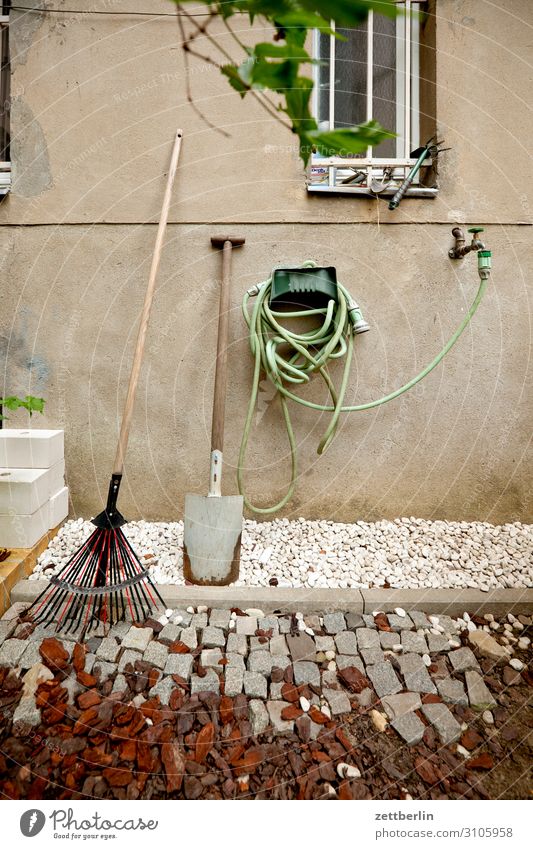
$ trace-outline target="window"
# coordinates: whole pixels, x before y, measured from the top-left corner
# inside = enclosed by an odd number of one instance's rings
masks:
[[[311,163],[308,191],[317,191],[392,195],[417,159],[410,154],[434,134],[434,15],[427,14],[430,3],[419,0],[403,0],[397,4],[405,11],[394,19],[370,12],[367,21],[357,29],[338,29],[344,40],[316,31],[313,54],[322,61],[315,69],[314,109],[319,128],[323,130],[346,127],[374,119],[397,134],[396,138],[384,140],[377,148],[368,148],[365,154],[349,157],[325,157],[315,154]],[[406,195],[429,196],[436,194],[431,160],[420,171],[421,176],[408,191]]]
[[[11,186],[11,169],[9,148],[10,142],[9,114],[10,110],[10,74],[9,51],[9,2],[3,2],[0,18],[0,43],[1,58],[0,81],[0,197],[8,193]]]

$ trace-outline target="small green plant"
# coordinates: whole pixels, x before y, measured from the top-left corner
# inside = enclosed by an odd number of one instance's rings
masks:
[[[44,409],[45,399],[27,395],[24,399],[14,396],[9,396],[4,398],[0,398],[0,411],[4,408],[9,410],[14,411],[20,408],[25,408],[29,413],[30,417],[36,412],[43,413]],[[0,413],[0,421],[4,420],[8,417]]]

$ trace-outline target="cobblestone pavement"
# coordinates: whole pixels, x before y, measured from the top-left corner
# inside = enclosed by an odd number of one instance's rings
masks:
[[[265,615],[259,610],[188,608],[140,623],[121,622],[109,628],[101,624],[83,640],[26,622],[23,604],[16,604],[0,621],[1,790],[8,798],[236,798],[481,798],[526,796],[527,768],[531,758],[531,617],[521,615],[504,618],[428,616],[422,611],[367,615],[337,612],[312,615]]]

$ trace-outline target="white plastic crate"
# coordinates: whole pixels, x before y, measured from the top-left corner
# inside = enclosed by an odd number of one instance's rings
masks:
[[[2,428],[0,432],[0,467],[15,469],[48,469],[64,458],[64,430],[32,429],[16,429]]]
[[[4,468],[0,469],[0,515],[12,514],[31,515],[64,486],[64,460],[60,460],[50,469],[24,469]]]
[[[0,546],[8,548],[31,548],[49,531],[50,503],[48,499],[40,508],[30,515],[0,515]]]
[[[68,497],[68,487],[63,487],[50,498],[49,503],[49,529],[53,529],[63,521],[67,517],[69,508]]]

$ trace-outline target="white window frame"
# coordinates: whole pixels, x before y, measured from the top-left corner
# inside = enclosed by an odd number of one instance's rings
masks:
[[[11,188],[11,161],[0,161],[0,198],[8,194]],[[9,15],[0,14],[0,32],[2,41],[8,37],[8,29],[10,20]],[[4,100],[3,109],[6,110],[6,105],[9,98],[9,79],[1,79],[0,91],[0,95]],[[0,72],[5,75],[10,75],[9,65]],[[7,50],[10,49],[8,44]],[[9,133],[9,126],[7,131]]]
[[[410,16],[412,9],[422,6],[427,0],[396,0],[404,9],[405,13],[396,17],[396,82],[397,122],[396,157],[374,157],[369,146],[364,157],[324,157],[314,154],[312,159],[307,188],[309,192],[319,192],[361,194],[369,196],[372,179],[381,180],[385,168],[394,168],[393,176],[398,186],[417,160],[410,158],[410,151],[420,146],[419,116],[420,108],[420,56],[419,45],[420,23],[417,15]],[[373,119],[373,55],[374,13],[370,9],[367,21],[366,121]],[[330,37],[329,80],[329,128],[334,130],[335,98],[335,55],[337,39],[333,33]],[[358,171],[367,171],[365,185],[337,185],[337,169],[356,167]],[[438,189],[421,186],[415,181],[407,191],[405,196],[434,197]],[[316,65],[314,70],[313,109],[314,115],[318,120],[319,71]],[[312,168],[327,169],[328,179],[323,182],[312,182]],[[313,39],[313,55],[318,58],[320,32],[315,29]],[[397,185],[378,194],[384,196],[395,194]],[[416,115],[418,119],[411,128],[412,115]],[[428,167],[432,164],[429,158],[422,167]],[[335,32],[335,23],[331,22],[331,29]]]

